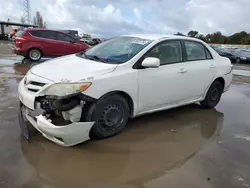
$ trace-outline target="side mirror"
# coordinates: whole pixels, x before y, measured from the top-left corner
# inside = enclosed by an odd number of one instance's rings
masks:
[[[149,58],[145,58],[142,63],[142,66],[146,68],[158,68],[160,65],[160,59],[152,57],[147,57]]]
[[[71,40],[71,41],[69,42],[73,44],[77,42],[73,40]]]

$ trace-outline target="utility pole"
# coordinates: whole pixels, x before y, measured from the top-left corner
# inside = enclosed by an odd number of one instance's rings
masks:
[[[24,19],[26,24],[30,24],[30,0],[21,0],[22,11],[22,15]]]

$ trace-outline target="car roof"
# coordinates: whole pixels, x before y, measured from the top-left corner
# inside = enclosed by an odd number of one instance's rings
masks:
[[[55,30],[51,29],[39,28],[27,28],[29,29],[24,29],[24,31],[53,31],[65,33],[61,30]]]
[[[198,39],[185,36],[174,35],[170,35],[154,34],[134,34],[132,35],[122,35],[124,36],[135,37],[151,40],[157,40],[165,38],[170,39],[185,39],[197,41],[202,41]]]

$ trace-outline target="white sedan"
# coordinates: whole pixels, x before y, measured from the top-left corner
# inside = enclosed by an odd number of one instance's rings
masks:
[[[71,146],[86,141],[92,136],[98,138],[106,138],[120,133],[125,127],[129,119],[141,115],[199,102],[203,108],[214,108],[220,100],[222,93],[229,89],[232,79],[232,66],[229,59],[220,56],[207,44],[197,39],[178,36],[152,35],[128,35],[106,41],[84,52],[54,59],[33,67],[19,84],[20,114],[19,119],[22,132],[26,139],[30,137],[30,129],[34,128],[48,139],[62,146]]]

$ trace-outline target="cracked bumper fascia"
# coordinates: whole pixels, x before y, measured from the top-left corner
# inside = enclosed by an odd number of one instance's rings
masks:
[[[33,93],[26,91],[28,90],[24,87],[23,80],[22,80],[19,85],[18,91],[19,95],[19,99],[21,102],[26,108],[25,112],[25,116],[27,119],[33,126],[35,128],[46,138],[59,145],[69,147],[67,146],[72,146],[81,143],[90,139],[89,134],[91,129],[95,122],[75,122],[67,125],[61,126],[57,126],[51,123],[51,120],[46,118],[42,113],[39,113],[35,115],[32,115],[28,109],[32,111],[36,111],[37,109],[35,108],[36,104],[35,100],[37,96],[38,97],[42,96],[40,92],[35,95]],[[82,95],[82,100],[89,100],[93,98],[87,97],[89,96]],[[35,116],[36,120],[34,118]]]
[[[90,139],[89,134],[91,129],[94,124],[94,122],[77,122],[73,123],[63,126],[57,126],[51,123],[51,120],[47,119],[46,117],[42,115],[36,116],[36,120],[32,117],[28,115],[28,113],[25,114],[25,115],[29,122],[46,138],[59,145],[67,147],[75,145],[81,143]]]

